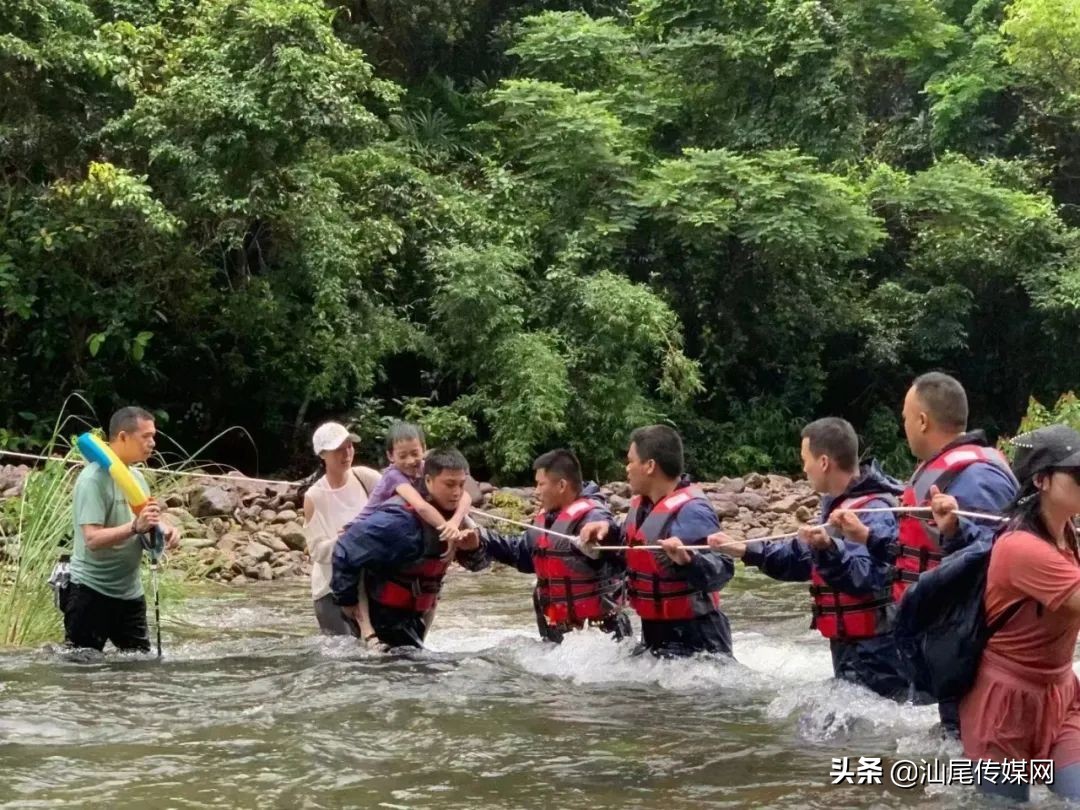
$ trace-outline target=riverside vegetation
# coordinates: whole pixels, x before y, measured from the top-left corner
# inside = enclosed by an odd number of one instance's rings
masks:
[[[433,441],[460,443],[483,475],[506,481],[524,475],[535,452],[557,444],[575,447],[593,477],[613,479],[629,428],[668,418],[688,437],[691,470],[702,480],[757,469],[792,472],[798,425],[809,417],[838,412],[855,422],[871,451],[897,469],[910,463],[898,435],[897,404],[913,375],[936,366],[958,374],[970,392],[975,424],[1011,432],[1031,395],[1048,401],[1080,381],[1080,354],[1071,350],[1080,321],[1080,19],[1071,0],[639,0],[635,2],[262,0],[0,0],[0,444],[40,448],[64,396],[81,389],[100,413],[134,401],[155,409],[161,426],[185,443],[239,423],[252,431],[259,457],[238,441],[221,446],[222,459],[245,469],[279,469],[303,457],[311,426],[328,415],[350,415],[370,439],[390,414],[420,419]]]

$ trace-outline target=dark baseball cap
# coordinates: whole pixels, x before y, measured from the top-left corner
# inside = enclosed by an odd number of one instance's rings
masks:
[[[1057,469],[1080,469],[1080,432],[1065,425],[1058,424],[1045,427],[1015,437],[1011,442],[1017,449],[1012,466],[1017,479],[1023,484],[1033,479],[1036,474]]]

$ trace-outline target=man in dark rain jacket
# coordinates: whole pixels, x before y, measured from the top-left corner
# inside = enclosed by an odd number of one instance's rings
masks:
[[[583,552],[578,544],[558,535],[576,536],[582,526],[589,522],[606,522],[617,532],[613,517],[595,483],[584,485],[579,460],[570,450],[557,449],[541,455],[534,463],[536,495],[541,507],[534,519],[535,528],[517,536],[505,536],[486,530],[481,533],[481,549],[492,559],[538,577],[533,596],[539,630],[543,639],[559,643],[566,633],[591,624],[619,639],[633,635],[630,620],[624,609],[623,583],[624,561],[619,553],[595,552],[595,557]]]
[[[835,677],[862,685],[885,697],[901,700],[908,698],[908,679],[903,673],[892,634],[895,607],[892,595],[892,568],[886,561],[873,558],[864,544],[845,538],[836,525],[836,511],[895,506],[903,488],[898,482],[884,475],[874,462],[858,465],[858,437],[848,421],[830,417],[810,423],[802,432],[801,453],[804,471],[814,489],[822,495],[820,527],[803,527],[795,539],[781,542],[734,541],[719,533],[709,541],[777,580],[811,583],[813,627],[829,640]],[[872,536],[895,537],[898,517],[889,511],[861,515],[864,527]]]
[[[896,531],[890,538],[876,532],[865,532],[858,515],[838,509],[835,517],[848,537],[866,543],[872,556],[895,562],[896,572],[893,585],[894,600],[899,603],[907,588],[925,571],[937,567],[942,558],[979,540],[990,540],[1001,525],[995,521],[981,521],[955,515],[956,509],[997,515],[1013,501],[1019,487],[1004,455],[989,445],[983,431],[968,431],[969,408],[966,393],[960,382],[947,374],[932,372],[917,377],[905,396],[902,414],[905,433],[910,449],[920,463],[904,490],[900,503],[906,507],[925,507],[925,513],[906,513],[900,516]],[[938,703],[943,733],[959,738],[958,706],[954,700]]]
[[[732,654],[730,623],[720,608],[720,591],[735,572],[732,558],[708,548],[707,537],[720,529],[713,506],[700,491],[683,480],[684,456],[681,436],[668,426],[654,425],[634,430],[627,455],[627,479],[634,497],[624,525],[616,532],[607,520],[586,524],[581,531],[582,542],[626,544],[627,598],[642,620],[642,640],[644,648],[661,657],[686,656],[701,652]],[[634,549],[642,545],[661,545],[662,549]]]
[[[388,647],[407,646],[421,647],[426,634],[425,613],[436,605],[450,560],[446,557],[448,545],[439,538],[439,533],[400,498],[392,498],[363,520],[351,525],[338,540],[333,553],[331,589],[335,600],[349,617],[356,621],[366,645],[376,641]],[[467,461],[456,448],[431,451],[425,462],[424,473],[428,500],[448,518],[453,514],[461,499],[468,471]],[[475,530],[465,532],[456,544],[455,559],[467,569],[478,570],[489,564],[478,548],[479,541]]]

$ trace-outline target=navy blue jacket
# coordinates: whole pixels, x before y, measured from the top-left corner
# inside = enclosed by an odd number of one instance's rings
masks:
[[[814,550],[801,540],[794,538],[789,541],[767,543],[752,541],[748,543],[743,559],[744,564],[756,567],[772,578],[784,581],[810,581],[812,568],[816,566],[821,576],[830,587],[853,596],[869,595],[891,583],[891,568],[887,561],[872,556],[866,545],[843,539],[830,530],[835,545],[820,551]],[[900,483],[883,473],[875,461],[871,461],[861,466],[859,475],[840,496],[824,496],[821,505],[821,523],[826,523],[833,510],[846,499],[874,494],[882,495],[864,504],[865,508],[896,506],[887,496],[898,498],[904,489]],[[892,543],[897,534],[897,514],[889,512],[859,515],[860,519],[869,529],[871,538],[882,538]]]
[[[813,550],[799,539],[772,543],[750,542],[743,563],[759,568],[774,579],[790,581],[809,581],[814,565],[829,586],[853,596],[867,596],[892,584],[892,568],[888,561],[872,555],[867,546],[834,536],[834,546],[821,551]],[[905,700],[909,693],[909,682],[903,671],[892,635],[887,633],[880,636],[849,641],[832,638],[830,645],[834,674],[837,678],[859,684],[891,699]],[[904,489],[899,482],[885,475],[874,461],[861,465],[859,475],[839,497],[824,496],[821,506],[821,523],[825,523],[840,503],[849,498],[881,493],[882,497],[874,498],[863,506],[870,508],[896,505],[887,496],[898,497]],[[868,528],[871,540],[877,538],[892,543],[898,530],[897,514],[889,512],[858,515]]]
[[[688,583],[696,589],[713,591],[722,589],[734,574],[734,560],[727,555],[712,551],[707,544],[707,537],[721,530],[719,521],[713,508],[707,501],[693,500],[685,505],[676,515],[668,531],[669,537],[678,537],[684,545],[704,547],[691,555],[691,560],[687,565],[677,567],[686,575]],[[642,524],[651,512],[654,504],[643,498],[641,504],[641,514],[639,520]],[[625,535],[620,527],[619,541],[625,543]],[[611,544],[608,539],[603,544]]]
[[[388,502],[364,519],[353,524],[340,536],[333,551],[331,589],[336,603],[343,606],[356,605],[358,585],[365,571],[381,578],[422,558],[425,550],[423,521],[415,512],[393,503]],[[458,551],[455,560],[469,570],[479,570],[487,566],[488,562],[483,553],[479,549],[472,551]]]
[[[678,537],[685,545],[698,547],[687,564],[674,567],[685,575],[687,583],[693,588],[708,591],[717,591],[723,588],[734,575],[734,562],[731,557],[707,548],[707,536],[720,531],[720,523],[713,508],[707,501],[693,500],[684,506],[675,516],[668,531],[669,537]],[[703,652],[732,653],[730,629],[726,615],[718,609],[709,614],[689,621],[642,621],[643,644],[649,651],[662,656],[680,656]],[[626,544],[625,531],[620,527],[617,535],[609,534],[604,544]],[[654,505],[643,497],[639,521],[644,522]],[[620,552],[607,552],[611,555]]]

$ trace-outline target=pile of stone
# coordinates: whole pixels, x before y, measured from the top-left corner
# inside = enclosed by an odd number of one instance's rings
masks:
[[[180,527],[183,535],[177,561],[193,576],[234,583],[269,580],[309,575],[310,568],[302,522],[300,497],[296,487],[285,483],[275,484],[256,483],[239,475],[218,479],[193,479],[164,498],[165,520]],[[25,465],[2,465],[0,469],[0,498],[16,498],[21,495],[30,468]]]
[[[181,556],[194,558],[195,573],[206,578],[239,584],[251,581],[264,581],[309,575],[310,567],[302,521],[302,505],[296,488],[286,484],[272,485],[250,483],[237,475],[234,480],[218,480],[211,483],[195,483],[184,490],[170,495],[165,500],[165,518],[182,529]]]
[[[306,553],[300,501],[296,489],[284,484],[256,486],[240,478],[193,485],[186,491],[167,497],[166,514],[183,529],[182,554],[193,557],[201,568],[201,576],[237,584],[309,575],[311,566]],[[801,525],[816,521],[820,500],[806,482],[779,475],[753,474],[738,478],[730,478],[699,484],[713,505],[725,531],[735,539],[750,539],[793,532]],[[536,509],[532,488],[497,488],[481,482],[477,505],[486,512],[525,521]],[[628,511],[631,494],[627,484],[618,481],[600,488],[615,513],[621,517]],[[511,525],[503,527],[509,532],[516,531]]]

